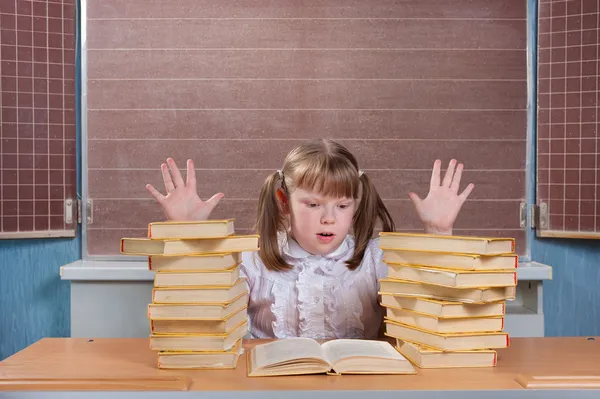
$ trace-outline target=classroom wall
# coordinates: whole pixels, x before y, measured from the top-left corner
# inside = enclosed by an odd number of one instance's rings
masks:
[[[583,336],[600,335],[600,241],[596,240],[542,238],[537,238],[533,240],[532,251],[533,260],[553,266],[553,279],[544,283],[544,296],[545,330],[547,336]]]
[[[43,337],[66,337],[70,335],[69,286],[68,282],[59,280],[59,266],[80,259],[80,238],[56,239],[0,240],[0,359],[3,359],[22,349]]]

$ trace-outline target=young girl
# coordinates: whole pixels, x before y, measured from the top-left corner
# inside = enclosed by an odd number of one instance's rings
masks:
[[[269,174],[259,194],[257,229],[260,251],[242,254],[241,269],[249,285],[249,333],[252,338],[279,338],[300,336],[315,338],[377,338],[382,322],[382,314],[378,299],[378,279],[385,277],[387,272],[378,238],[373,238],[376,223],[380,222],[383,231],[394,231],[395,227],[392,218],[366,173],[359,169],[356,159],[345,147],[331,140],[314,140],[303,143],[288,154],[281,169]],[[463,167],[452,160],[440,184],[440,160],[435,160],[428,197],[422,200],[414,193],[409,194],[427,233],[451,235],[453,223],[462,205],[473,188],[472,183],[459,195],[458,190]],[[198,197],[193,162],[187,161],[187,184],[183,179],[174,161],[170,158],[161,167],[166,190],[166,197],[149,184],[148,189],[161,205],[170,220],[205,220],[224,195],[220,192],[205,202]]]

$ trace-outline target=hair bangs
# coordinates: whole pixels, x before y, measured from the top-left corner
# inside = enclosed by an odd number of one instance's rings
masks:
[[[296,187],[313,191],[321,195],[339,198],[358,198],[360,184],[357,169],[351,164],[338,159],[328,159],[325,157],[319,157],[314,160],[296,168],[293,180]]]

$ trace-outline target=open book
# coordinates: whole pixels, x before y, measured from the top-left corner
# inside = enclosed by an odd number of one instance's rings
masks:
[[[415,370],[411,363],[387,342],[383,341],[352,339],[337,339],[321,344],[310,338],[287,338],[256,346],[249,351],[248,360],[248,376],[275,376],[325,373],[330,374],[416,374]]]

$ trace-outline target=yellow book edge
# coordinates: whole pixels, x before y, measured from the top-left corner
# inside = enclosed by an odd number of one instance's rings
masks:
[[[157,254],[146,252],[124,252],[124,244],[125,240],[145,241],[148,242],[152,241],[156,242],[160,241],[167,242],[178,242],[183,241],[204,240],[208,240],[226,238],[226,237],[214,237],[212,238],[201,238],[179,239],[168,239],[170,240],[158,239],[153,240],[146,238],[121,238],[120,254],[128,256],[143,256],[147,257],[154,256],[162,256],[181,257],[198,256],[202,255],[209,256],[216,254],[223,254],[223,252],[187,252],[168,254]],[[245,248],[233,250],[226,253],[252,252],[260,250],[255,247],[250,248]],[[229,238],[241,238],[238,236],[229,236]]]
[[[235,312],[228,315],[222,318],[218,319],[204,320],[206,319],[161,319],[163,318],[155,319],[149,319],[150,329],[151,333],[155,332],[154,331],[153,322],[156,321],[180,321],[187,322],[194,321],[210,323],[226,322],[241,312],[247,309],[249,307],[245,306],[244,307]],[[169,335],[173,333],[157,333],[160,334]],[[236,327],[232,327],[231,330],[232,330]]]
[[[196,221],[174,221],[152,222],[148,224],[147,229],[147,238],[154,240],[152,233],[152,228],[155,226],[174,226],[197,225],[226,225],[231,222],[232,223],[236,220],[232,219],[226,219],[216,220],[212,220]],[[212,238],[223,237],[225,236],[203,236],[207,238]],[[232,232],[226,236],[230,236],[235,235],[235,231]],[[186,239],[189,237],[182,237],[176,239]],[[161,237],[163,238],[158,238],[159,240],[167,237]]]
[[[244,320],[232,328],[229,332],[221,333],[174,333],[164,334],[160,333],[156,334],[157,333],[150,334],[150,338],[162,338],[193,337],[218,337],[225,338],[232,334],[230,333],[247,324],[247,320]]]
[[[207,305],[212,306],[217,306],[226,307],[230,305],[244,296],[248,295],[248,292],[244,292],[229,301],[223,302],[213,302],[191,303],[151,303],[147,306],[156,307],[166,307],[175,305],[180,306],[180,305],[199,306]]]
[[[378,236],[405,237],[416,237],[431,238],[447,240],[450,239],[457,240],[484,241],[505,241],[514,242],[516,238],[504,237],[493,237],[471,236],[449,235],[428,234],[420,233],[412,233],[390,232],[380,232]]]
[[[510,285],[503,284],[501,285],[493,285],[487,284],[483,287],[479,285],[448,285],[437,283],[433,283],[429,281],[415,281],[415,283],[419,284],[432,285],[436,287],[453,288],[459,290],[472,290],[492,288],[512,288],[517,286],[517,282]],[[407,280],[404,280],[390,278],[389,281],[401,281],[403,282]]]
[[[400,296],[409,298],[424,299],[426,299],[420,295],[424,295],[422,294],[399,294],[388,292],[379,291],[378,293],[379,295],[396,296]],[[478,301],[460,302],[466,305],[481,305],[495,303],[502,301],[511,301],[515,299],[515,297],[513,296],[506,299],[499,300],[493,301]]]
[[[475,289],[480,290],[486,290],[494,288],[512,288],[516,287],[517,283],[513,285],[491,286],[493,285],[480,286],[466,287],[462,286],[460,287],[444,285],[436,283],[425,282],[406,280],[390,278],[385,277],[387,278],[379,279],[380,282],[397,282],[406,283],[427,285],[447,288],[451,288],[459,290],[471,290]]]
[[[165,356],[177,355],[186,354],[220,354],[238,352],[241,348],[243,338],[238,339],[232,347],[226,350],[213,350],[202,351],[186,350],[171,350],[173,351],[165,350],[160,350],[156,353]]]
[[[460,305],[464,304],[464,303],[457,301],[445,301],[422,297],[415,297],[410,295],[398,294],[394,294],[391,296],[413,299],[417,299],[423,301],[435,303],[441,305]],[[379,295],[385,294],[386,295],[392,295],[390,294],[385,293],[381,292],[378,292]]]
[[[450,320],[453,321],[462,319],[466,319],[470,320],[475,319],[501,319],[505,317],[499,315],[481,316],[469,316],[447,317],[437,316],[413,310],[390,306],[382,305],[382,307],[411,313],[416,314],[435,319],[439,321],[446,321]]]
[[[121,255],[132,256],[142,256],[147,257],[152,256],[175,257],[188,257],[206,255],[208,256],[214,254],[211,252],[190,252],[170,254],[151,254],[147,252],[124,252],[121,250]],[[245,248],[238,250],[233,252],[254,252],[259,250],[256,248]],[[188,271],[186,270],[182,270],[183,272]]]
[[[467,305],[478,306],[492,304],[502,303],[502,308],[501,315],[496,315],[499,317],[505,317],[506,313],[506,307],[505,300],[500,301],[475,303],[473,302],[465,303],[457,302],[446,302],[452,305],[458,304],[461,305]],[[463,315],[439,316],[413,311],[413,312],[422,314],[433,317],[450,320],[455,319],[466,318],[491,317],[495,316],[461,316]],[[385,305],[379,301],[380,306],[384,308],[396,309],[401,310],[411,311],[413,310],[393,306]],[[397,295],[399,296],[408,298],[413,299],[417,299],[422,300],[428,298],[406,296],[402,295]],[[383,293],[379,292],[380,296]],[[388,293],[384,295],[389,295]]]
[[[206,224],[224,224],[235,221],[235,218],[228,218],[224,219],[211,219],[200,221],[164,221],[152,222],[147,225],[182,225],[201,224],[199,225]]]
[[[197,318],[188,318],[182,319],[181,317],[169,318],[163,318],[160,317],[156,318],[149,318],[150,321],[156,320],[157,321],[193,321],[212,322],[216,322],[225,321],[229,319],[221,318],[203,318],[205,317]],[[240,311],[245,310],[249,307],[247,306],[243,306],[245,307],[240,308],[240,310],[230,315],[228,315],[228,317],[232,316],[236,314]],[[178,305],[180,304],[175,304]]]
[[[210,252],[208,253],[197,253],[181,255],[182,254],[152,254],[147,256],[150,258],[167,258],[182,257],[180,258],[187,257],[199,257],[197,258],[206,257],[218,257],[222,258],[226,256],[233,255],[238,252]],[[155,241],[157,240],[152,240]],[[217,269],[220,270],[222,269]]]
[[[411,295],[399,294],[391,294],[382,292],[378,292],[379,295],[390,295],[390,296],[406,298],[411,299],[417,299],[422,301],[434,303],[443,306],[455,306],[468,305],[472,305],[472,303],[466,303],[458,301],[451,301],[439,300],[430,298],[422,297],[416,297]],[[503,300],[497,300],[499,301],[488,302],[484,302],[487,304],[500,303],[505,301]]]
[[[180,290],[227,290],[235,287],[247,281],[247,277],[239,277],[233,284],[229,285],[212,285],[190,286],[175,285],[173,286],[154,286],[153,292],[156,290],[171,290],[175,289]]]
[[[478,352],[489,353],[493,353],[494,357],[493,365],[490,366],[480,365],[450,366],[439,366],[423,367],[418,364],[415,360],[405,353],[402,353],[398,347],[395,349],[400,353],[409,361],[416,367],[422,369],[440,369],[463,368],[484,368],[495,367],[497,364],[497,352],[492,350],[483,350],[461,351],[444,351],[436,350],[432,349],[429,353],[433,353],[433,352],[441,354],[454,353],[474,353]],[[405,342],[418,346],[417,344],[409,341]],[[422,351],[418,349],[419,353],[423,353]]]
[[[415,253],[425,253],[433,255],[450,256],[468,258],[476,259],[481,258],[489,258],[506,257],[519,258],[519,255],[515,253],[484,254],[477,254],[457,252],[447,252],[431,250],[421,249],[410,249],[400,248],[396,249],[392,248],[380,248],[386,251],[395,252],[404,253],[402,252]],[[385,253],[384,256],[385,259]]]
[[[416,269],[422,269],[431,270],[436,272],[453,273],[458,275],[461,274],[512,274],[516,273],[517,268],[505,269],[492,269],[470,270],[449,268],[432,266],[426,265],[414,264],[402,262],[384,261],[384,263],[392,267],[397,266],[408,267]]]
[[[517,286],[516,275],[514,279],[513,278],[514,283],[510,285],[503,284],[501,285],[494,285],[486,284],[485,287],[478,285],[447,285],[439,283],[420,281],[413,281],[417,283],[434,286],[447,288],[451,288],[461,290],[485,289],[492,288],[508,288]],[[404,280],[398,279],[390,278],[386,281],[401,281],[403,282],[408,280]]]
[[[221,236],[199,237],[192,237],[170,238],[156,238],[146,237],[147,242],[148,241],[186,241],[197,240],[195,241],[202,240],[219,240],[231,238],[239,238],[242,236],[237,236],[234,234],[230,234],[232,235]],[[246,237],[248,236],[244,236],[242,237]]]
[[[244,351],[242,345],[243,338],[237,341],[231,349],[220,351],[214,351],[216,350],[198,352],[200,351],[158,351],[157,362],[157,367],[160,369],[181,369],[194,370],[192,369],[201,370],[219,370],[236,369],[240,358]],[[226,353],[236,354],[235,362],[234,362],[233,366],[217,367],[161,367],[160,360],[160,356],[182,355],[195,354],[228,354]]]
[[[242,352],[236,356],[235,361],[233,366],[214,367],[169,367],[161,366],[160,359],[157,355],[158,362],[157,363],[157,367],[162,370],[218,370],[232,370],[236,369],[239,362],[239,357],[240,359]],[[164,352],[161,356],[165,356]]]
[[[168,254],[153,254],[146,252],[124,252],[121,250],[121,255],[132,256],[138,256],[147,257],[151,256],[174,257],[188,257],[206,255],[208,256],[214,254],[211,252],[191,252]],[[245,248],[238,250],[233,252],[254,252],[259,250],[256,248]],[[184,272],[190,269],[184,269],[183,272]],[[176,269],[172,271],[177,271]]]
[[[436,268],[427,266],[419,266],[402,263],[396,263],[395,265],[416,269],[421,269],[426,271],[439,272],[449,274],[454,274],[456,277],[462,274],[466,275],[469,274],[513,274],[513,284],[509,285],[505,284],[493,285],[488,284],[484,287],[479,285],[446,285],[444,284],[426,281],[414,281],[417,283],[450,288],[463,289],[474,289],[491,288],[514,287],[517,285],[517,275],[515,270],[483,270],[479,271],[465,270],[456,270]],[[387,277],[381,280],[394,281],[411,281],[413,280],[405,280],[392,277]]]
[[[241,265],[242,261],[235,264],[224,269],[200,269],[178,270],[157,270],[156,273],[159,274],[184,274],[207,273],[231,273],[235,272],[237,268]]]
[[[386,333],[383,334],[386,336],[398,340],[404,341],[409,343],[419,348],[419,352],[424,353],[440,353],[438,354],[447,353],[497,353],[497,351],[492,349],[463,349],[447,351],[441,350],[421,343],[417,343],[403,338],[394,337]]]
[[[444,369],[467,368],[484,368],[495,367],[497,364],[497,354],[494,354],[494,359],[493,364],[488,366],[482,365],[473,365],[455,366],[451,365],[447,366],[437,366],[425,367],[421,366],[412,358],[408,354],[400,352],[400,349],[396,348],[397,351],[399,352],[414,366],[420,369]],[[445,353],[454,353],[452,352],[442,352]]]
[[[497,357],[497,352],[493,350],[489,349],[471,349],[449,350],[437,348],[407,339],[403,337],[397,337],[384,332],[384,335],[393,338],[397,340],[401,340],[421,348],[425,350],[430,353],[441,353],[439,354],[448,353],[471,353],[485,351],[490,351],[495,352]],[[396,346],[396,350],[398,350]]]
[[[237,235],[232,235],[225,236],[203,237],[177,238],[168,238],[152,239],[145,237],[127,237],[121,238],[121,241],[127,241],[160,242],[158,241],[167,242],[192,241],[200,241],[221,240],[225,239],[230,240],[242,239],[251,238],[258,238],[260,235]],[[226,253],[231,251],[221,252],[210,253],[211,255],[217,253]]]
[[[468,332],[441,333],[402,323],[391,320],[385,317],[383,322],[395,325],[429,334],[438,336],[442,338],[457,338],[461,337],[482,336],[505,336],[508,338],[508,333],[504,331],[493,331],[466,333]]]

